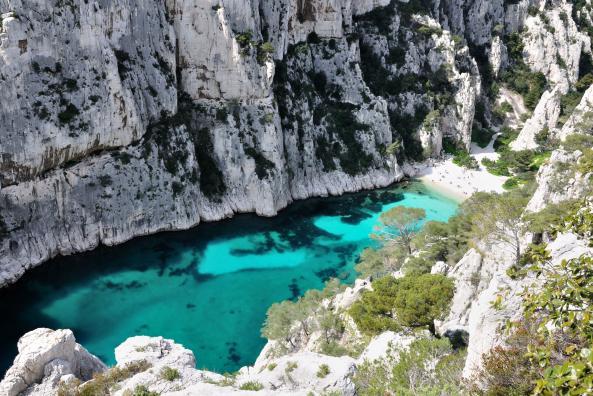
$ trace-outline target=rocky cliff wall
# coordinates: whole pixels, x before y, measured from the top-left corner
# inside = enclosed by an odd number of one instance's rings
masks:
[[[509,63],[508,34],[522,31],[523,62],[545,75],[550,88],[526,125],[516,146],[534,146],[534,137],[544,125],[556,132],[562,95],[574,86],[583,54],[590,52],[590,41],[576,22],[590,17],[586,8],[575,10],[570,2],[458,0],[437,1],[341,0],[174,0],[160,1],[0,0],[0,285],[14,281],[28,269],[56,255],[73,253],[163,230],[181,229],[247,211],[270,216],[294,200],[384,186],[402,178],[402,162],[439,156],[446,144],[468,149],[473,129],[490,127],[491,76],[503,73]],[[587,114],[590,94],[578,108],[584,117],[569,120],[560,134],[571,133]]]
[[[0,189],[0,285],[16,280],[29,268],[57,255],[73,253],[163,230],[182,229],[249,210],[269,217],[294,200],[388,185],[402,177],[400,165],[411,152],[420,157],[440,155],[444,135],[464,146],[469,144],[475,104],[480,93],[480,75],[465,45],[453,41],[429,7],[410,8],[410,4],[384,0],[257,1],[208,0],[126,1],[1,0],[0,45]]]

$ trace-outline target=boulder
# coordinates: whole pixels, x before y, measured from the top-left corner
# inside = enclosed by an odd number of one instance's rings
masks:
[[[105,371],[107,367],[97,358],[77,343],[71,330],[52,330],[44,328],[40,328],[27,333],[18,342],[18,354],[13,364],[8,370],[4,378],[0,383],[0,394],[4,396],[15,396],[25,392],[30,395],[47,395],[57,388],[61,378],[73,375],[81,381],[86,381],[92,378],[93,374]]]

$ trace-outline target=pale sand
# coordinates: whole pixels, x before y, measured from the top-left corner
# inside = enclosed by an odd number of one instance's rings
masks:
[[[498,155],[493,149],[494,138],[490,145],[483,149],[472,143],[471,154],[480,164],[480,170],[471,170],[457,166],[452,161],[452,156],[443,160],[434,160],[429,162],[418,164],[412,164],[407,166],[406,173],[420,180],[431,188],[457,200],[464,200],[470,197],[474,192],[495,192],[500,193],[505,191],[502,185],[507,179],[507,177],[496,176],[489,173],[481,163],[483,158],[488,158],[494,160],[498,159]]]

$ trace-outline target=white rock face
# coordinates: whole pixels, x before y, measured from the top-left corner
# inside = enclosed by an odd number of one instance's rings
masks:
[[[527,120],[516,140],[511,143],[511,148],[516,151],[534,149],[539,147],[535,140],[537,135],[546,128],[551,131],[557,124],[561,109],[560,106],[560,91],[558,87],[553,90],[544,92],[531,118]]]
[[[393,140],[386,101],[370,93],[357,64],[361,62],[358,44],[346,41],[344,29],[352,27],[352,16],[386,2],[370,1],[353,4],[348,0],[320,1],[306,4],[292,0],[266,8],[265,1],[185,2],[145,3],[130,16],[131,4],[109,2],[95,13],[95,5],[80,1],[58,10],[63,15],[52,24],[47,21],[31,1],[1,2],[2,24],[0,52],[0,121],[11,127],[0,130],[0,285],[15,281],[29,268],[52,257],[91,249],[101,244],[114,245],[138,236],[165,230],[186,229],[204,221],[218,220],[242,211],[271,216],[294,200],[386,186],[404,177],[394,156],[382,152]],[[299,83],[321,73],[339,89],[336,109],[343,107],[354,113],[358,127],[347,137],[326,118],[320,126],[312,121],[314,110],[327,99],[325,92],[319,92],[317,103],[309,103],[296,84],[282,92],[281,110],[271,84],[275,73],[272,58],[261,54],[263,30],[274,45],[284,40],[282,47],[276,46],[274,56],[284,58],[289,45],[306,39],[311,31],[337,41],[331,57],[327,57],[327,42],[309,46],[310,52],[290,54],[291,71]],[[55,45],[72,37],[77,40],[76,47],[66,49]],[[19,109],[39,97],[30,117]],[[332,154],[320,155],[321,143],[332,146]],[[77,108],[60,116],[67,109],[70,102]],[[302,115],[294,124],[287,117]],[[345,153],[336,155],[337,143]]]
[[[410,117],[433,102],[433,97],[416,86],[397,95],[382,95],[380,84],[369,76],[368,46],[372,47],[388,78],[442,78],[439,96],[452,94],[450,103],[439,112],[432,129],[423,131],[421,142],[407,142],[408,147],[419,144],[423,154],[439,156],[444,135],[469,148],[476,101],[480,93],[480,75],[467,47],[460,46],[448,31],[425,36],[411,26],[418,23],[440,30],[440,21],[425,14],[406,21],[404,27],[398,6],[386,0],[325,0],[175,1],[144,3],[140,8],[125,2],[96,4],[78,0],[67,6],[29,0],[0,1],[2,24],[0,40],[0,120],[6,127],[0,131],[0,286],[14,281],[30,268],[59,254],[70,254],[164,230],[186,229],[204,221],[211,221],[250,211],[270,217],[294,200],[385,186],[403,178],[396,154],[385,154],[394,141],[402,148],[402,135],[411,133],[392,120],[400,116]],[[375,24],[365,22],[365,13],[385,5],[393,32],[378,32]],[[403,51],[400,60],[389,60],[399,47]],[[282,60],[281,70],[275,70],[273,59]]]
[[[557,135],[560,140],[565,140],[568,136],[576,133],[587,134],[591,133],[593,125],[593,86],[590,86],[585,92],[581,100],[567,121]]]
[[[453,267],[449,269],[443,268],[443,266],[433,267],[433,272],[442,274],[455,279],[455,294],[452,301],[449,314],[443,321],[435,323],[435,327],[438,333],[444,334],[461,330],[467,332],[469,317],[474,299],[478,292],[481,283],[482,261],[482,256],[476,249],[470,249],[458,263]]]
[[[409,348],[412,343],[422,337],[429,337],[429,332],[424,333],[420,332],[414,335],[409,335],[388,331],[378,335],[373,338],[358,359],[358,363],[371,362],[383,359],[387,356],[388,351],[391,350],[396,354]]]
[[[571,152],[567,152],[563,150],[555,150],[552,155],[547,164],[541,167],[537,175],[537,179],[538,186],[526,208],[527,211],[533,212],[537,212],[543,209],[550,204],[554,204],[571,199],[575,199],[583,196],[590,188],[593,175],[589,174],[583,175],[573,171],[569,168],[576,163],[582,155],[581,151]]]
[[[174,23],[177,34],[177,47],[181,72],[181,88],[194,99],[206,98],[211,99],[235,99],[264,98],[270,95],[274,66],[273,62],[264,62],[260,66],[254,54],[246,54],[236,40],[237,35],[249,33],[249,40],[261,41],[259,13],[257,9],[258,1],[224,1],[221,6],[218,0],[197,2],[193,0],[175,1],[169,12],[175,15]],[[200,45],[196,43],[209,43],[206,45]]]
[[[571,17],[573,5],[567,1],[563,0],[558,2],[553,8],[540,8],[540,13],[536,16],[528,17],[525,22],[525,27],[529,33],[522,36],[525,47],[526,61],[532,70],[542,72],[551,84],[559,88],[562,94],[566,94],[578,79],[579,63],[583,50],[590,53],[591,45],[589,37],[580,31]]]
[[[18,343],[18,349],[19,353],[12,366],[7,372],[4,378],[0,383],[0,394],[4,396],[15,396],[22,393],[32,396],[52,395],[61,379],[69,380],[70,375],[84,381],[91,379],[92,375],[103,371],[107,368],[101,361],[77,343],[72,332],[68,330],[54,330],[40,328],[30,332],[21,337]]]
[[[74,1],[71,7],[62,2],[61,6],[49,1],[23,0],[12,1],[2,0],[0,4],[0,121],[0,185],[10,184],[31,178],[62,164],[82,158],[94,152],[126,146],[142,137],[150,123],[160,118],[161,112],[175,113],[177,106],[174,46],[175,32],[166,21],[166,12],[163,2],[107,1],[98,6],[92,2]]]

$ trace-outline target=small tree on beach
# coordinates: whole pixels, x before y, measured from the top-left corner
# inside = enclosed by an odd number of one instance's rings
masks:
[[[420,225],[426,217],[426,213],[424,209],[416,208],[410,208],[402,206],[397,206],[381,214],[380,219],[380,225],[376,227],[376,233],[372,235],[376,239],[389,243],[399,244],[405,248],[409,255],[412,253],[412,239],[420,229]]]

